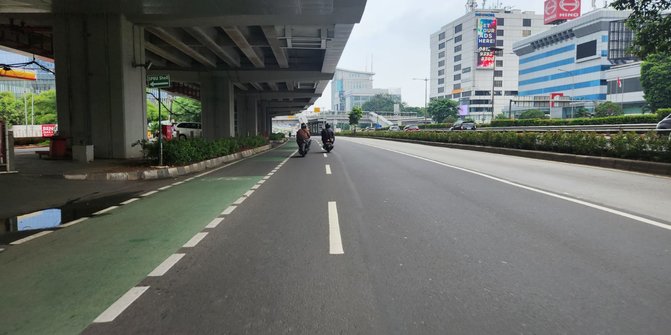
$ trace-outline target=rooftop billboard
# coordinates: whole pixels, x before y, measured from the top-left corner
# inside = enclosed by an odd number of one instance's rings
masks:
[[[555,23],[573,19],[580,17],[581,13],[581,0],[546,0],[544,4],[544,24],[553,24]]]

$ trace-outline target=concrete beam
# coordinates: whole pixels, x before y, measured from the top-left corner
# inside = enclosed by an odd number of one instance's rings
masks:
[[[262,26],[262,29],[267,39],[273,53],[275,57],[280,68],[288,68],[289,66],[288,61],[285,50],[281,46],[281,44],[278,38],[276,28],[273,26]]]
[[[274,82],[268,82],[267,84],[270,88],[273,91],[277,91],[279,90],[277,84]]]
[[[322,95],[309,92],[299,92],[293,91],[295,92],[262,92],[260,93],[254,92],[254,94],[258,94],[259,98],[266,100],[271,99],[294,98],[318,98]]]
[[[252,83],[248,83],[258,91],[264,91],[264,89],[261,85],[260,83],[256,82],[250,82]]]
[[[249,43],[238,27],[234,26],[226,26],[222,28],[234,42],[256,68],[264,68],[265,66],[261,55],[259,55]]]
[[[183,29],[210,50],[222,60],[232,67],[240,67],[240,58],[239,56],[233,47],[222,47],[217,41],[218,32],[215,28],[188,27]]]
[[[148,41],[145,41],[145,48],[149,51],[179,66],[184,67],[191,67],[191,59],[181,54],[176,53],[170,50],[167,50],[159,46]]]
[[[287,90],[289,91],[293,91],[295,87],[295,82],[293,81],[286,81]]]
[[[284,70],[240,70],[238,71],[221,71],[221,73],[226,75],[230,80],[241,82],[275,82],[298,81],[307,81],[332,80],[334,73],[325,73],[318,71],[306,71]]]
[[[183,42],[182,33],[176,29],[166,28],[147,27],[146,30],[195,60],[205,66],[213,68],[217,66],[216,60],[214,58],[204,54],[194,49],[190,46]]]
[[[240,89],[240,90],[247,91],[248,91],[248,87],[245,85],[241,83],[234,83],[234,86]]]

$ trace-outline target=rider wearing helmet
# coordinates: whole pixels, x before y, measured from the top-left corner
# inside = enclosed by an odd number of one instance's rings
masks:
[[[326,143],[330,140],[333,144],[335,140],[335,136],[330,124],[326,124],[324,129],[321,131],[321,135],[322,143]]]
[[[301,123],[301,128],[297,131],[296,135],[296,139],[297,143],[298,144],[301,151],[305,151],[305,148],[309,148],[311,143],[310,134],[309,129],[308,131],[307,126],[305,123]]]

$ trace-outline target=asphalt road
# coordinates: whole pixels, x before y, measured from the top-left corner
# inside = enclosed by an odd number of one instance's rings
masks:
[[[669,178],[513,157],[372,140],[339,138],[334,151],[326,156],[316,147],[304,158],[281,159],[281,153],[289,157],[291,150],[279,151],[263,165],[237,164],[200,178],[202,183],[267,174],[231,207],[222,206],[216,227],[203,229],[207,234],[194,246],[175,248],[175,254],[185,254],[162,275],[145,277],[135,286],[137,298],[110,321],[101,316],[83,332],[87,334],[281,334],[508,334],[512,333],[575,334],[668,334],[671,327],[671,225],[668,204],[671,195]],[[191,188],[184,197],[198,197],[199,188]],[[125,206],[111,212],[110,217],[124,214]]]
[[[666,334],[671,327],[669,226],[668,201],[671,197],[669,178],[515,157],[367,139],[338,139],[335,151],[326,156],[315,145],[306,158],[294,158],[294,144],[200,175],[170,180],[113,185],[88,183],[71,187],[64,182],[60,191],[86,195],[72,211],[86,215],[86,220],[0,252],[0,334],[68,334],[82,332],[90,334],[278,333],[417,334],[527,333]]]

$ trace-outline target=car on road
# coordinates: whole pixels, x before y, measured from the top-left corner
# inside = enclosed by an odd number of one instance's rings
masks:
[[[420,128],[416,125],[406,125],[403,130],[406,132],[411,132],[420,131]]]
[[[477,127],[476,126],[474,122],[457,122],[449,129],[452,130],[476,130]]]
[[[175,135],[178,139],[184,139],[197,137],[201,137],[202,135],[201,123],[197,122],[179,122],[174,125]]]
[[[388,130],[391,131],[399,131],[401,130],[399,126],[393,125],[391,126],[390,126]]]
[[[657,124],[656,129],[671,129],[671,114],[670,114],[663,119]]]

